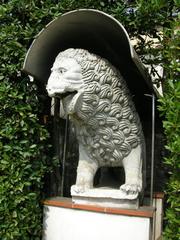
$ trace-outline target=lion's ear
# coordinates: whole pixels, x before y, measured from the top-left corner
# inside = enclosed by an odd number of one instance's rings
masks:
[[[70,114],[74,114],[72,113],[78,112],[78,109],[81,108],[83,95],[83,91],[78,91],[77,95],[76,93],[75,95],[72,99],[68,107],[68,113]]]

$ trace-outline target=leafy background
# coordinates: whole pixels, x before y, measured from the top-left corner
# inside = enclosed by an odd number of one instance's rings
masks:
[[[164,77],[157,76],[153,81],[157,84],[162,83],[164,91],[164,96],[159,98],[159,110],[164,119],[163,124],[166,137],[166,147],[169,155],[163,160],[168,168],[169,180],[165,190],[167,207],[166,205],[164,239],[180,239],[179,224],[180,199],[179,195],[180,177],[178,173],[180,156],[180,103],[179,58],[178,54],[179,46],[179,18],[178,13],[180,5],[179,0],[138,0],[134,1],[98,0],[58,0],[1,0],[0,11],[0,24],[1,28],[0,41],[1,45],[0,54],[0,150],[0,239],[4,240],[17,239],[41,239],[42,231],[42,207],[39,201],[43,198],[44,180],[45,174],[51,170],[50,166],[57,163],[51,161],[52,150],[50,145],[48,127],[43,120],[44,108],[43,97],[37,85],[21,72],[22,66],[26,52],[36,35],[45,25],[58,16],[70,10],[81,8],[93,8],[101,10],[110,14],[120,21],[126,28],[131,38],[137,38],[135,48],[144,63],[152,66],[151,74],[157,73],[152,64],[158,64],[164,67]],[[155,47],[152,38],[158,39]],[[152,58],[145,58],[148,54]]]

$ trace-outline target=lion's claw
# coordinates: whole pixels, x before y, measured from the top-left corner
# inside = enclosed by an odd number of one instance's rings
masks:
[[[75,185],[71,186],[71,193],[75,192],[77,194],[83,193],[89,189],[91,187],[88,187],[84,185]]]
[[[138,194],[141,190],[140,186],[136,184],[123,184],[120,188],[121,191],[127,194],[136,194],[134,195]]]

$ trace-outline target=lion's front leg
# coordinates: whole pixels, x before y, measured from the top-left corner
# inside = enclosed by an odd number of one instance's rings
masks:
[[[77,172],[76,184],[72,186],[72,188],[71,189],[77,193],[81,193],[91,188],[93,188],[94,177],[96,172],[98,168],[98,165],[96,161],[95,160],[91,160],[86,154],[81,146],[80,147],[80,156],[78,165]]]
[[[121,187],[120,185],[120,189],[125,197],[126,198],[133,199],[137,198],[139,193],[141,192],[142,188],[142,150],[140,144],[137,148],[133,149],[129,155],[125,158],[123,160],[123,165],[125,173],[125,185],[124,183]]]

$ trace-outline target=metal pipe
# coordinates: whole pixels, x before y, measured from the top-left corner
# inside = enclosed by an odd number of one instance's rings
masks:
[[[150,192],[150,204],[152,207],[153,203],[153,196],[154,174],[154,155],[155,139],[155,96],[156,95],[152,94],[152,132],[151,147],[151,177]]]
[[[151,129],[151,173],[150,190],[150,206],[153,206],[153,195],[154,179],[154,156],[155,140],[155,94],[149,95],[151,94],[145,94],[145,96],[150,97],[151,97],[152,104],[151,115],[152,122],[151,125],[152,126]]]
[[[66,154],[67,146],[68,130],[69,120],[69,116],[67,115],[66,123],[65,124],[65,128],[64,141],[63,152],[62,167],[62,173],[61,188],[61,196],[65,195],[64,194],[64,186],[65,170]]]
[[[153,195],[154,179],[154,157],[155,141],[155,94],[149,95],[150,94],[145,94],[145,96],[150,97],[151,97],[152,105],[152,118],[151,139],[151,174],[150,191],[150,206],[153,206]],[[151,239],[154,240],[155,240],[155,236],[156,224],[156,211],[155,211],[153,224],[152,227],[152,232]],[[156,209],[156,202],[155,200],[155,206],[154,206]]]

